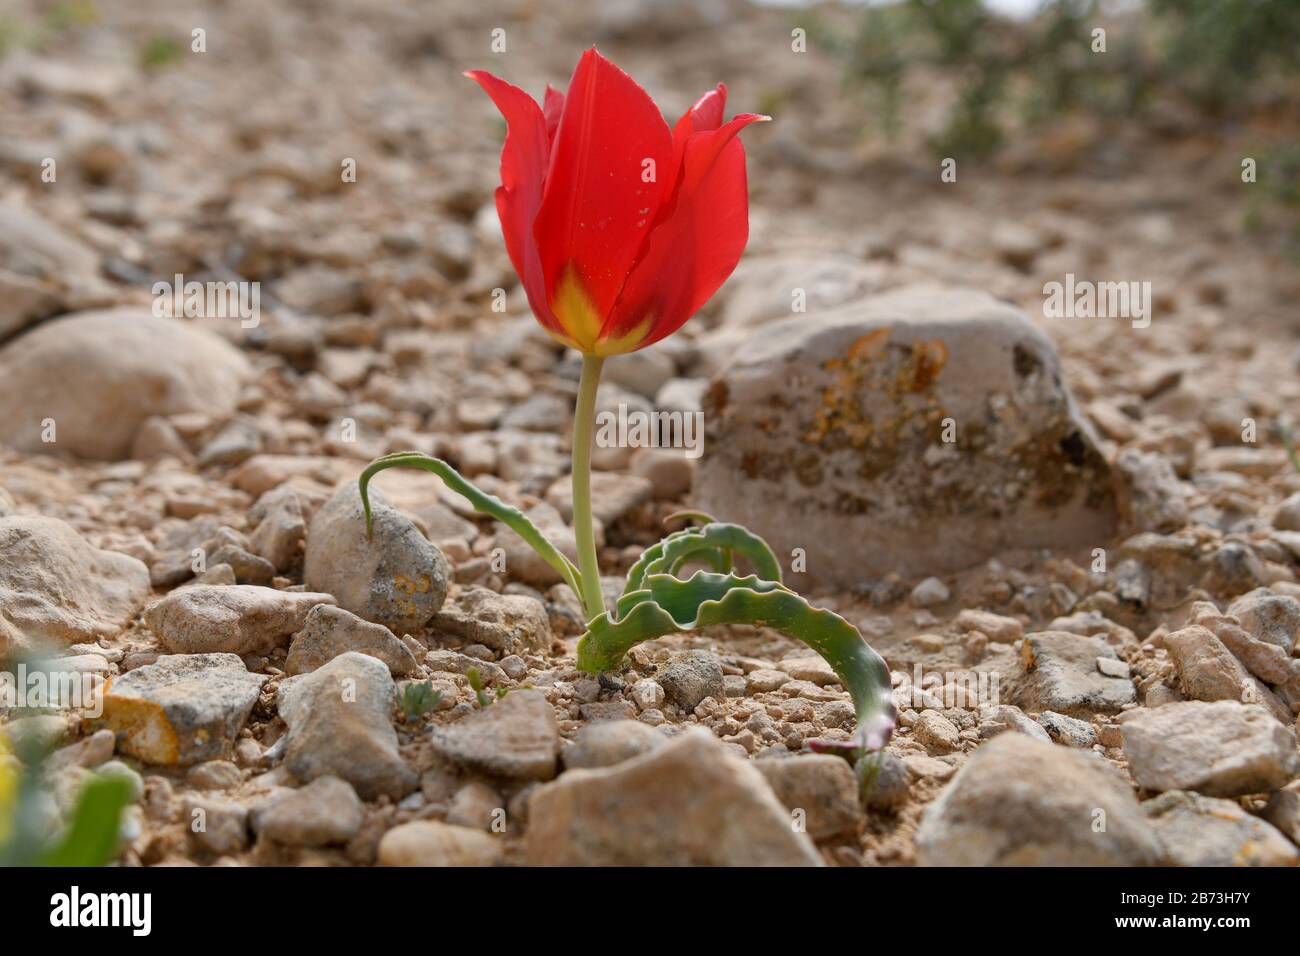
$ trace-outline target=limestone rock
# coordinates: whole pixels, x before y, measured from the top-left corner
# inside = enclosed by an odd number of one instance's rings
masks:
[[[1295,866],[1300,863],[1300,851],[1281,833],[1268,823],[1248,813],[1235,801],[1208,797],[1192,792],[1172,790],[1144,803],[1142,808],[1164,844],[1171,864],[1190,867],[1255,866]]]
[[[821,862],[808,836],[793,829],[789,813],[778,801],[760,771],[749,762],[727,752],[723,744],[705,730],[691,727],[659,749],[609,768],[569,771],[553,783],[536,788],[529,801],[525,848],[528,864],[547,866],[729,866],[816,866]]]
[[[0,340],[15,334],[34,321],[56,314],[68,295],[94,286],[97,282],[98,256],[94,250],[66,232],[34,210],[11,204],[1,204],[0,209]]]
[[[165,648],[175,653],[203,653],[226,652],[241,655],[264,653],[286,642],[291,634],[302,629],[309,612],[318,605],[334,603],[333,596],[324,593],[283,591],[254,585],[223,586],[198,584],[174,591],[147,609],[143,619]]]
[[[339,606],[366,620],[387,626],[398,633],[420,629],[443,605],[452,569],[441,552],[423,537],[407,516],[389,506],[376,489],[370,491],[374,532],[368,537],[358,486],[350,482],[339,489],[316,514],[311,523],[306,548],[303,577],[306,587],[336,595]]]
[[[1157,836],[1144,817],[1129,787],[1096,756],[1038,741],[1020,733],[1006,733],[979,747],[925,812],[916,835],[918,860],[922,865],[959,866],[1141,866],[1161,864],[1164,854]],[[1104,811],[1105,829],[1099,832],[1094,826],[1098,811]]]
[[[1031,711],[1049,710],[1076,717],[1118,713],[1125,705],[1136,701],[1136,691],[1131,678],[1104,673],[1098,665],[1099,660],[1120,661],[1119,656],[1104,638],[1083,636],[1061,631],[1044,631],[1027,635],[1022,645],[1021,662],[1023,670],[1016,692],[1022,706]]]
[[[0,660],[16,651],[28,652],[47,645],[56,647],[114,637],[144,603],[150,591],[149,572],[141,561],[128,555],[94,548],[69,525],[52,517],[14,515],[0,518],[0,648]]]
[[[764,776],[779,800],[791,811],[802,811],[806,832],[816,841],[843,834],[855,834],[863,818],[858,796],[858,780],[849,763],[839,756],[813,754],[793,757],[756,760],[754,764]]]
[[[371,800],[383,794],[398,800],[416,787],[417,777],[398,753],[398,741],[390,719],[396,689],[387,666],[374,657],[349,651],[310,674],[291,678],[281,683],[278,694],[279,713],[289,726],[284,765],[300,780],[309,781],[332,774],[350,783],[363,799]]]
[[[721,664],[714,655],[701,651],[689,651],[675,656],[666,664],[660,667],[654,678],[664,689],[667,698],[689,713],[708,696],[721,701],[725,696],[723,676]]]
[[[413,652],[389,630],[381,625],[369,623],[343,609],[320,603],[308,612],[301,630],[294,635],[285,663],[285,672],[291,676],[312,672],[345,652],[354,651],[369,655],[383,661],[395,676],[410,674],[418,666]]]
[[[603,721],[584,726],[571,745],[562,753],[565,769],[609,767],[662,746],[666,740],[663,734],[638,721],[624,719]]]
[[[495,777],[518,780],[549,780],[555,776],[559,747],[559,735],[554,711],[542,693],[536,690],[515,690],[486,707],[436,731],[433,737],[433,749],[453,762],[476,772]]]
[[[551,629],[545,607],[540,601],[526,595],[502,594],[481,587],[469,587],[460,591],[450,604],[444,604],[441,611],[428,623],[432,630],[458,636],[506,655],[546,649],[551,641]]]
[[[120,460],[129,455],[137,429],[150,416],[197,412],[218,418],[233,411],[250,368],[242,353],[219,337],[178,319],[155,317],[147,310],[131,308],[73,313],[44,323],[0,348],[0,442],[28,453],[60,454],[99,460]],[[41,441],[44,420],[54,420],[56,441],[49,443]]]
[[[723,520],[738,521],[767,540],[778,554],[805,548],[810,583],[850,586],[891,573],[918,577],[967,567],[1011,548],[1087,546],[1105,538],[1116,523],[1115,489],[1089,424],[1079,415],[1064,382],[1052,342],[1015,309],[979,292],[912,287],[820,314],[799,315],[765,325],[744,343],[732,364],[715,379],[706,400],[708,454],[700,461],[693,504]],[[956,429],[953,441],[943,441],[949,418]]]
[[[1212,796],[1233,796],[1277,789],[1289,782],[1300,769],[1294,733],[1259,706],[1227,701],[1184,701],[1130,711],[1121,720],[1123,745],[1132,773],[1139,786],[1152,791],[1193,790]]]
[[[230,756],[235,741],[258,698],[265,676],[249,673],[237,655],[225,653],[185,655],[168,655],[110,681],[104,692],[102,721],[117,735],[117,750],[152,764],[183,766]]]
[[[254,807],[249,818],[253,831],[282,844],[298,846],[319,846],[345,843],[355,835],[362,823],[364,807],[352,786],[337,777],[327,775],[319,777],[300,789],[289,789],[274,794]]]
[[[428,820],[418,820],[397,826],[385,833],[378,846],[378,863],[383,866],[410,867],[441,867],[492,866],[499,862],[503,849],[501,841],[480,830]]]

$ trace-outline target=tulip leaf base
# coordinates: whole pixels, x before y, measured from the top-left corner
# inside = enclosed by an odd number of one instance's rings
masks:
[[[577,667],[592,673],[619,669],[628,651],[639,642],[717,624],[745,624],[772,628],[806,643],[828,662],[854,700],[858,728],[850,739],[810,741],[812,750],[837,753],[855,762],[860,778],[868,786],[878,767],[872,755],[882,749],[894,730],[895,718],[888,667],[852,624],[833,612],[815,607],[783,584],[780,565],[768,544],[739,525],[714,521],[705,515],[687,514],[689,518],[707,523],[678,530],[645,550],[629,572],[625,589],[613,610],[591,615],[577,649]],[[368,483],[375,474],[390,467],[417,467],[434,473],[481,512],[500,519],[530,544],[563,578],[581,600],[583,593],[582,573],[518,510],[477,488],[443,461],[416,452],[401,452],[378,459],[365,469],[359,483],[369,529],[370,515]],[[742,577],[733,571],[737,558],[747,563],[754,573]],[[713,570],[696,570],[689,578],[679,576],[687,566],[703,564]]]

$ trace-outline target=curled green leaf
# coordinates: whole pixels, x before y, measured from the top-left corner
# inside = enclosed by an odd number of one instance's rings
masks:
[[[363,472],[358,482],[365,515],[367,533],[370,533],[372,519],[368,488],[371,479],[382,470],[398,467],[413,467],[434,473],[453,491],[465,498],[479,512],[497,518],[513,530],[539,554],[563,579],[577,596],[583,595],[578,570],[520,510],[481,490],[442,460],[413,451],[393,453],[375,460]]]
[[[747,624],[770,627],[804,642],[826,659],[852,697],[858,721],[855,737],[843,742],[820,741],[814,749],[844,751],[850,758],[881,749],[893,732],[896,717],[887,665],[850,623],[832,611],[812,607],[805,599],[774,581],[700,571],[685,581],[667,574],[647,574],[638,590],[626,593],[619,603],[617,621],[607,613],[592,620],[578,646],[577,667],[591,673],[617,668],[630,648],[645,640],[715,624]]]
[[[714,522],[703,526],[686,528],[669,535],[645,551],[629,571],[624,593],[628,594],[641,589],[647,576],[664,573],[676,575],[687,562],[694,560],[706,561],[719,573],[730,573],[736,555],[746,558],[758,577],[770,581],[781,582],[782,574],[779,563],[767,543],[738,524]]]

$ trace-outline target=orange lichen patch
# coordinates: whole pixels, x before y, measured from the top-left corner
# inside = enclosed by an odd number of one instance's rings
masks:
[[[418,611],[416,604],[409,596],[426,593],[434,586],[427,575],[420,575],[414,580],[398,573],[393,579],[394,593],[394,601],[403,615],[410,616],[416,615]]]
[[[178,764],[180,757],[180,741],[162,706],[155,702],[132,696],[114,695],[110,684],[104,694],[102,723],[116,733],[119,750],[148,763],[168,765]]]
[[[892,328],[882,328],[863,335],[852,342],[841,358],[828,359],[822,367],[833,375],[830,383],[823,389],[820,404],[803,439],[829,450],[847,446],[866,452],[862,472],[868,478],[892,467],[900,444],[908,434],[929,434],[943,418],[943,409],[931,390],[950,357],[947,345],[941,339],[923,340],[907,344],[891,344]],[[864,396],[871,393],[879,394],[899,410],[888,419],[874,420],[864,412]]]
[[[949,358],[949,350],[947,344],[940,339],[935,339],[928,341],[920,341],[913,343],[911,361],[900,372],[900,377],[904,371],[910,374],[906,380],[900,381],[900,385],[914,392],[922,391],[934,384]]]
[[[409,595],[427,593],[432,587],[432,583],[428,575],[419,575],[415,581],[403,575],[397,574],[394,579],[394,587]]]

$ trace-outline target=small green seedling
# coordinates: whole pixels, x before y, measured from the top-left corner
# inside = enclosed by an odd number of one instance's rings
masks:
[[[465,675],[475,693],[477,703],[480,708],[485,708],[495,701],[504,698],[508,692],[508,688],[500,687],[495,689],[495,697],[488,692],[481,673],[478,668],[471,667],[466,670]]]
[[[400,703],[406,722],[412,722],[417,721],[430,711],[437,707],[441,699],[441,692],[433,690],[431,679],[419,682],[409,682],[403,688],[400,699]]]

